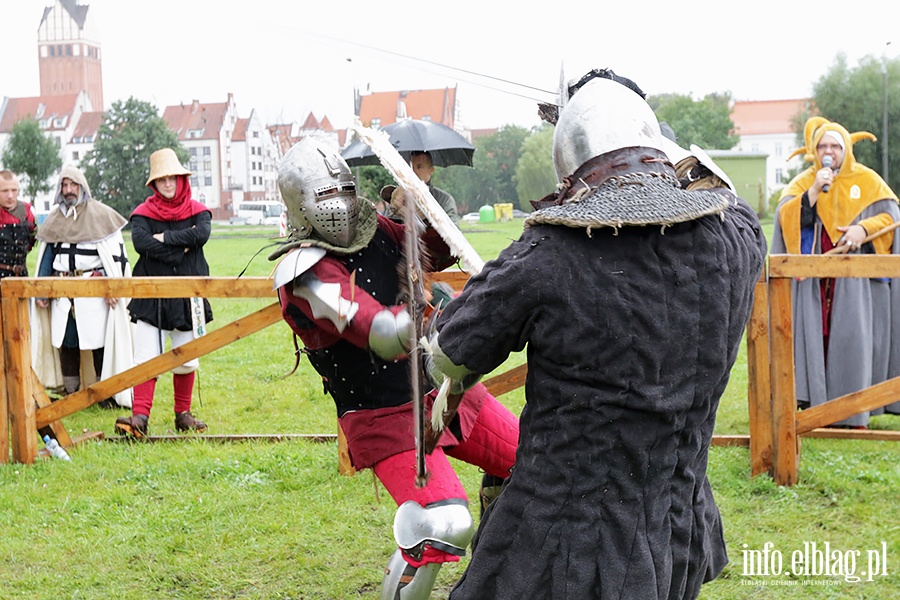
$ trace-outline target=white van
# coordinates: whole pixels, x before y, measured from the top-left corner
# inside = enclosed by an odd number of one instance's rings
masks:
[[[235,217],[232,219],[232,223],[244,223],[250,225],[271,225],[275,226],[279,225],[281,216],[285,209],[284,205],[280,202],[268,201],[244,201],[237,204]]]

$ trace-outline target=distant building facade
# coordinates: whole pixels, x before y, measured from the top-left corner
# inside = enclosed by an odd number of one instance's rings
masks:
[[[448,87],[440,89],[375,92],[360,96],[359,120],[366,126],[377,129],[406,118],[437,122],[453,129],[457,129],[458,108],[457,103],[457,89]]]
[[[810,99],[790,99],[786,100],[735,101],[732,108],[731,119],[735,126],[735,134],[739,136],[739,143],[732,149],[741,152],[766,154],[766,196],[770,195],[787,184],[791,178],[789,172],[803,166],[803,157],[796,157],[788,162],[788,157],[799,147],[799,143],[795,122],[798,116],[809,114],[813,103]]]

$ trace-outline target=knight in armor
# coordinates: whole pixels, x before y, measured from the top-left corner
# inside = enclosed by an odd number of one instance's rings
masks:
[[[135,276],[154,277],[170,276],[183,277],[209,276],[209,268],[203,249],[210,236],[212,215],[208,207],[192,198],[190,179],[191,172],[180,163],[173,148],[164,148],[151,153],[149,175],[146,185],[153,192],[131,214],[133,245],[139,256],[134,269]],[[132,320],[135,324],[134,360],[137,365],[162,355],[168,339],[174,349],[205,334],[207,324],[213,317],[211,306],[207,298],[135,298],[127,305]],[[173,369],[174,423],[176,431],[201,433],[207,429],[206,423],[196,418],[191,411],[192,397],[199,360],[195,358]],[[149,419],[154,398],[157,377],[135,386],[132,415],[117,418],[114,427],[118,434],[142,438],[149,433]]]
[[[18,200],[19,188],[18,178],[13,172],[3,169],[0,173],[0,279],[11,276],[27,276],[26,258],[35,243],[36,227],[36,221],[30,204]]]
[[[564,103],[554,130],[553,160],[560,183],[558,191],[538,201],[520,237],[484,268],[442,312],[431,340],[433,374],[458,381],[494,370],[511,354],[527,348],[528,372],[516,467],[480,523],[472,558],[450,595],[451,600],[540,598],[558,600],[689,599],[698,597],[702,583],[717,577],[727,562],[721,519],[705,472],[718,402],[726,387],[750,312],[753,290],[766,256],[766,239],[752,207],[726,189],[685,191],[664,149],[657,118],[645,100],[618,81],[600,76],[587,79]]]
[[[63,389],[67,395],[81,389],[85,377],[104,379],[133,367],[132,335],[125,305],[116,298],[64,298],[36,299],[33,309],[33,364],[41,382],[47,388]],[[39,277],[130,277],[131,272],[121,231],[128,221],[112,208],[94,199],[84,174],[76,167],[68,165],[61,170],[53,208],[39,229],[37,267]],[[129,388],[99,403],[106,408],[131,407],[131,392]]]
[[[321,148],[313,138],[305,138],[286,153],[278,170],[278,183],[286,205],[290,224],[289,240],[269,257],[280,260],[275,272],[275,283],[285,320],[304,345],[306,354],[335,403],[341,429],[346,436],[350,458],[355,469],[371,468],[399,506],[393,526],[397,548],[384,575],[381,600],[419,600],[428,598],[442,563],[457,561],[464,555],[474,530],[465,491],[447,456],[479,466],[488,474],[501,479],[507,477],[514,462],[518,433],[518,419],[479,383],[464,395],[456,416],[426,461],[429,476],[425,487],[416,487],[415,448],[407,342],[412,324],[404,304],[397,304],[402,290],[398,270],[404,251],[404,225],[378,214],[370,202],[359,199],[349,167],[339,155]],[[454,262],[446,245],[430,226],[422,236],[432,270],[441,270]]]

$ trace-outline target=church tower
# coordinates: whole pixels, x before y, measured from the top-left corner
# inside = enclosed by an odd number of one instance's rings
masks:
[[[98,31],[94,28],[89,6],[80,4],[78,0],[57,0],[54,4],[45,8],[38,31],[38,47],[41,96],[75,95],[84,90],[90,99],[92,111],[104,111],[101,66],[101,51]]]

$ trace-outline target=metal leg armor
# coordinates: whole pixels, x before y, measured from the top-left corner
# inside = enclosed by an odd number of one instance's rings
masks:
[[[398,509],[394,522],[394,536],[399,548],[393,555],[385,573],[380,600],[427,600],[430,596],[442,563],[427,563],[416,569],[403,558],[403,551],[420,561],[427,546],[452,555],[463,556],[474,532],[474,523],[464,499],[447,499],[424,507],[413,501],[404,502]]]
[[[418,568],[414,567],[406,562],[402,555],[402,551],[398,548],[392,556],[384,576],[381,593],[378,600],[427,600],[430,596],[442,563],[430,563]]]

